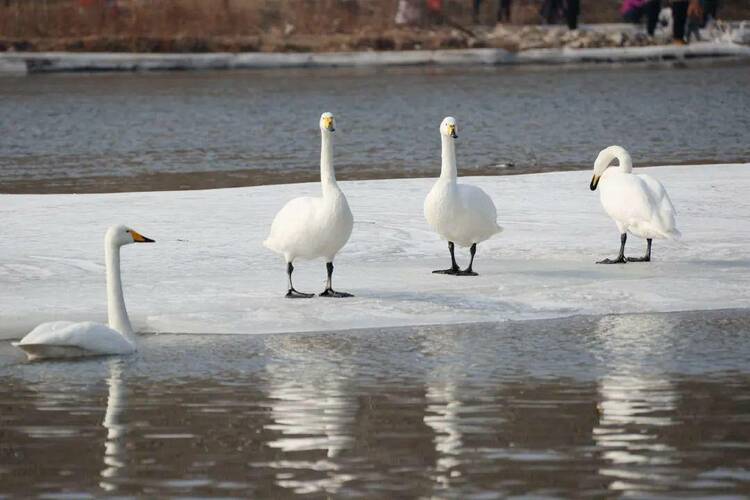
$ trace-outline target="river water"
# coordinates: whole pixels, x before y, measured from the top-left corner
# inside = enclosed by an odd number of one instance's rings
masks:
[[[747,160],[750,154],[747,132],[750,128],[750,64],[709,64],[692,62],[687,68],[664,65],[549,68],[428,67],[380,69],[317,69],[135,74],[62,74],[0,79],[0,192],[69,192],[173,189],[249,185],[314,180],[318,174],[319,148],[318,118],[324,110],[337,114],[336,159],[339,178],[348,179],[438,175],[440,159],[438,125],[445,115],[455,115],[459,124],[459,166],[463,174],[507,174],[590,167],[600,148],[620,143],[632,152],[637,165]]]
[[[132,356],[71,362],[27,363],[8,342],[0,343],[0,496],[82,498],[88,495],[287,498],[291,496],[356,498],[494,498],[524,494],[536,497],[647,497],[728,495],[737,498],[750,494],[750,315],[744,309],[724,311],[567,318],[554,320],[386,329],[299,335],[213,336],[153,335],[139,338],[140,352]]]

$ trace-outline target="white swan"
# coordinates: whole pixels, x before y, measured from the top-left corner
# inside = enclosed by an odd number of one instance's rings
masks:
[[[40,324],[15,344],[26,353],[29,359],[76,357],[97,355],[128,354],[136,350],[133,332],[126,310],[123,296],[120,271],[120,247],[133,243],[145,243],[155,241],[141,235],[132,229],[120,225],[108,228],[105,238],[106,278],[108,315],[108,325],[91,322],[83,322],[57,321]]]
[[[293,286],[292,281],[293,263],[296,258],[306,259],[325,258],[327,270],[326,289],[319,295],[326,297],[352,297],[349,293],[337,292],[332,289],[333,258],[347,242],[353,229],[353,217],[345,196],[337,184],[333,164],[332,134],[335,130],[333,114],[323,113],[320,119],[321,138],[322,142],[320,166],[321,176],[322,197],[302,197],[291,200],[278,212],[274,219],[269,236],[263,243],[268,249],[283,255],[287,264],[288,284],[287,298],[309,298],[315,295],[298,292]]]
[[[619,255],[616,259],[605,259],[597,263],[610,264],[632,262],[649,262],[651,257],[652,238],[677,239],[682,235],[676,228],[675,217],[676,213],[668,194],[660,182],[648,175],[636,175],[632,173],[632,160],[628,152],[620,146],[610,146],[600,152],[595,162],[593,176],[590,186],[592,191],[599,187],[601,203],[608,215],[614,220],[621,235],[621,243]],[[628,232],[647,240],[647,249],[644,257],[626,258],[624,252]],[[619,160],[619,167],[609,167],[614,159]]]
[[[433,271],[435,273],[469,276],[474,276],[473,263],[477,244],[488,239],[503,230],[496,222],[497,216],[496,208],[490,197],[481,189],[472,185],[458,183],[455,151],[456,123],[454,118],[446,117],[441,124],[440,128],[442,143],[442,164],[440,177],[427,196],[424,203],[424,212],[427,222],[443,239],[447,240],[451,258],[451,268]],[[471,261],[465,270],[460,270],[456,262],[454,252],[454,243],[464,247],[470,247]]]

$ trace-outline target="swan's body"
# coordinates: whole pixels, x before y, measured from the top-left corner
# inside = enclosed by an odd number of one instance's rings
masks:
[[[321,131],[321,197],[302,197],[291,200],[277,213],[272,224],[270,234],[263,244],[269,249],[284,256],[289,280],[287,298],[308,298],[314,295],[301,293],[294,289],[291,278],[294,260],[298,258],[309,260],[319,258],[325,259],[328,274],[326,289],[320,296],[344,297],[348,294],[333,291],[331,284],[334,258],[350,238],[353,227],[353,217],[346,198],[336,181],[333,163],[332,133],[335,131],[333,117],[330,113],[324,113],[321,117],[320,125]]]
[[[590,186],[592,190],[599,188],[601,203],[606,213],[613,219],[621,235],[621,252],[616,261],[607,259],[601,263],[636,261],[650,261],[651,243],[653,239],[676,239],[681,236],[676,227],[676,212],[669,196],[662,184],[651,176],[643,174],[632,174],[632,161],[630,155],[623,147],[611,146],[600,153],[595,163],[594,175]],[[624,247],[627,233],[646,239],[648,243],[647,255],[642,258],[624,258]],[[615,158],[620,163],[616,168],[609,165]]]
[[[106,277],[107,285],[108,325],[91,322],[54,321],[41,324],[35,328],[15,345],[24,351],[30,360],[48,358],[60,358],[103,355],[116,355],[133,353],[136,349],[133,331],[126,311],[122,289],[120,271],[120,246],[137,242],[153,242],[138,233],[123,226],[114,226],[108,230],[105,240]]]
[[[442,162],[441,175],[427,196],[424,203],[424,215],[429,225],[444,239],[448,241],[452,259],[452,268],[440,272],[448,274],[473,274],[472,267],[476,245],[488,239],[503,230],[497,223],[497,210],[492,200],[481,188],[471,185],[458,183],[455,151],[456,127],[455,120],[448,116],[441,125],[442,153]],[[472,262],[465,272],[458,270],[453,253],[453,243],[471,248]]]
[[[462,247],[469,247],[475,244],[485,241],[502,230],[497,224],[496,220],[497,216],[496,208],[490,197],[479,187],[472,185],[459,183],[441,178],[436,183],[431,190],[425,200],[424,211],[428,224],[444,239],[455,243]]]

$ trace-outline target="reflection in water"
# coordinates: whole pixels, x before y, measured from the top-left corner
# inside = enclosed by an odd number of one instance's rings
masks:
[[[643,489],[647,483],[663,481],[658,466],[668,465],[674,462],[674,449],[665,442],[660,429],[674,425],[673,415],[675,410],[677,397],[674,387],[664,374],[652,373],[645,375],[641,374],[649,364],[647,358],[656,354],[668,352],[674,323],[667,320],[665,316],[644,317],[634,316],[613,316],[600,319],[596,332],[609,356],[620,361],[607,367],[610,372],[599,381],[599,423],[593,431],[593,437],[608,465],[600,469],[600,473],[614,478],[609,489],[626,491]]]
[[[278,449],[286,453],[289,459],[267,465],[285,470],[277,474],[277,484],[299,493],[336,493],[345,482],[354,478],[350,475],[343,474],[334,459],[352,444],[353,426],[357,410],[357,402],[347,391],[346,383],[352,374],[343,363],[318,363],[313,371],[303,368],[301,361],[306,357],[315,356],[315,347],[304,339],[280,338],[276,346],[278,355],[282,357],[283,363],[272,363],[267,366],[268,397],[270,401],[272,423],[265,426],[269,430],[282,434],[266,444],[270,447]],[[309,478],[305,472],[310,469],[323,473],[321,477]],[[318,455],[303,452],[323,451],[325,459]],[[298,475],[294,470],[303,471]]]
[[[457,396],[458,390],[454,383],[436,383],[427,387],[427,414],[424,418],[424,422],[435,431],[434,444],[438,457],[436,465],[436,472],[435,479],[441,487],[445,488],[450,485],[450,478],[460,476],[460,471],[456,468],[461,464],[460,455],[462,444],[462,435],[460,421],[460,415],[462,404]]]
[[[78,362],[26,363],[8,342],[0,347],[0,496],[40,496],[80,498],[105,494],[132,497],[212,497],[287,498],[291,496],[365,498],[607,497],[747,495],[750,491],[750,315],[742,310],[597,318],[583,317],[533,322],[441,326],[298,335],[218,336],[153,335],[140,338],[140,353],[126,360],[96,359]]]
[[[119,472],[124,466],[125,449],[123,444],[126,426],[121,423],[121,415],[126,405],[126,392],[122,380],[122,360],[112,358],[109,362],[110,375],[107,382],[109,388],[104,419],[102,426],[107,430],[103,462],[105,467],[100,473],[102,480],[98,485],[107,492],[115,490],[117,486],[112,480],[117,478]]]

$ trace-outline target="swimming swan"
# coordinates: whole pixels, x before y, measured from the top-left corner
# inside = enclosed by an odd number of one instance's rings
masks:
[[[593,192],[599,186],[601,203],[608,215],[614,220],[621,235],[621,244],[618,257],[614,260],[607,258],[597,263],[604,264],[613,264],[631,262],[649,262],[651,258],[652,238],[678,239],[681,235],[676,228],[675,217],[676,213],[668,194],[660,182],[648,175],[636,175],[632,173],[632,160],[628,152],[620,146],[611,146],[601,151],[596,159],[590,188]],[[647,249],[644,257],[626,258],[624,252],[628,232],[647,240]],[[619,162],[619,166],[610,168],[610,163],[616,158]]]
[[[122,290],[120,270],[120,247],[134,243],[149,243],[155,241],[141,235],[135,231],[124,226],[119,225],[108,228],[105,239],[106,281],[107,291],[108,325],[91,322],[54,321],[41,324],[36,327],[15,345],[24,351],[30,360],[46,358],[59,358],[133,353],[136,349],[133,332],[126,310]]]
[[[321,138],[322,142],[320,162],[322,197],[302,197],[291,200],[278,212],[274,219],[269,236],[262,244],[273,251],[283,255],[287,264],[288,284],[287,298],[309,298],[316,295],[298,292],[293,286],[292,281],[293,263],[296,258],[308,259],[325,258],[327,273],[326,289],[319,296],[326,297],[352,297],[349,293],[337,292],[332,289],[333,258],[347,242],[353,229],[353,217],[345,196],[336,183],[333,161],[332,135],[335,130],[333,114],[323,113],[320,119]]]
[[[477,244],[488,239],[503,230],[496,222],[497,215],[496,208],[490,197],[481,189],[472,185],[458,183],[455,151],[456,121],[451,117],[446,117],[441,124],[440,128],[442,143],[442,164],[440,177],[427,196],[424,203],[424,212],[427,222],[442,238],[447,240],[451,258],[451,268],[433,271],[435,273],[469,276],[478,275],[472,270]],[[454,252],[454,243],[464,247],[470,247],[471,260],[466,270],[460,270],[456,262]]]

